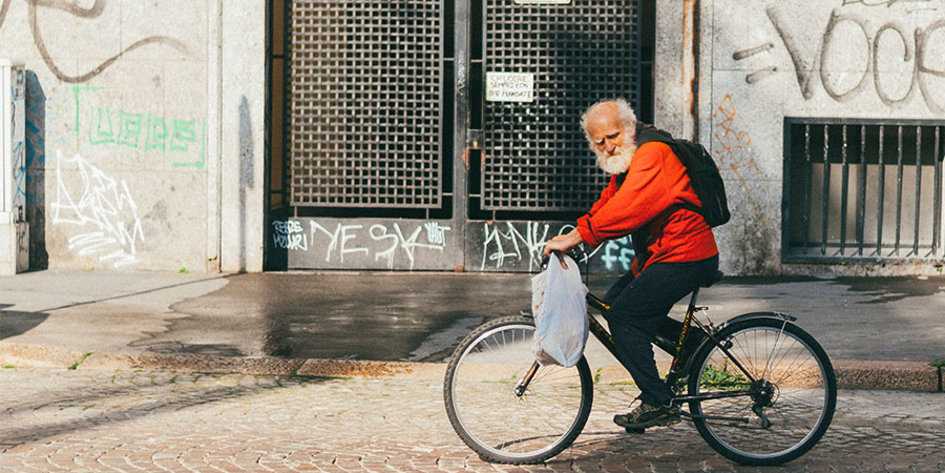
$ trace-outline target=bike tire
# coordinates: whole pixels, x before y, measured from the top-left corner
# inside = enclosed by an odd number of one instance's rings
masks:
[[[484,460],[497,463],[516,464],[530,464],[543,462],[567,449],[581,432],[589,416],[593,399],[593,382],[586,359],[582,358],[574,367],[541,366],[523,395],[517,396],[513,389],[536,360],[532,350],[535,329],[533,318],[512,316],[489,321],[475,329],[463,339],[449,360],[444,381],[444,398],[446,410],[452,426],[461,439]]]
[[[822,437],[830,425],[836,405],[836,377],[828,356],[818,342],[809,334],[795,325],[773,317],[762,317],[738,322],[723,328],[715,336],[757,381],[752,384],[716,345],[710,343],[702,347],[692,360],[688,390],[690,396],[733,389],[750,389],[752,395],[690,402],[690,409],[697,431],[713,449],[727,458],[743,465],[779,465],[795,459],[809,451]],[[752,407],[759,408],[770,423],[767,427]]]

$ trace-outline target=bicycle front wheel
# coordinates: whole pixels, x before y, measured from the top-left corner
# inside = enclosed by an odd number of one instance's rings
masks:
[[[581,432],[589,416],[593,394],[592,378],[586,361],[583,357],[575,367],[540,366],[522,394],[515,389],[536,361],[532,351],[534,332],[533,320],[525,317],[507,317],[486,323],[467,336],[456,349],[448,364],[444,386],[444,396],[447,412],[453,428],[465,443],[487,461],[518,464],[539,463],[556,455],[568,447]]]
[[[755,318],[736,323],[721,330],[716,337],[732,356],[712,344],[706,346],[694,357],[689,380],[689,395],[711,397],[689,403],[696,429],[712,448],[731,460],[748,465],[777,465],[796,459],[812,448],[825,433],[833,417],[837,395],[835,374],[826,353],[813,337],[795,325],[776,318]]]

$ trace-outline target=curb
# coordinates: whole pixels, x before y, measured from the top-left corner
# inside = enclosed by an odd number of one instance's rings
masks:
[[[932,367],[928,362],[867,361],[840,360],[832,362],[836,373],[838,389],[861,390],[873,390],[877,389],[922,392],[943,392],[942,377],[942,367]]]
[[[73,370],[134,370],[259,375],[324,377],[386,378],[406,376],[425,379],[442,379],[446,365],[441,363],[426,363],[317,359],[291,359],[275,357],[248,357],[193,355],[182,354],[174,355],[143,353],[86,353],[54,347],[0,342],[0,366],[20,368],[63,368]]]
[[[408,377],[427,380],[442,379],[446,368],[445,363],[426,363],[317,359],[290,359],[274,357],[240,357],[193,355],[172,355],[141,353],[85,353],[53,347],[7,343],[0,343],[0,365],[7,367],[63,368],[81,370],[138,370],[291,376],[377,378]],[[943,392],[942,367],[935,367],[923,362],[839,360],[833,362],[839,390],[884,390],[922,392]]]

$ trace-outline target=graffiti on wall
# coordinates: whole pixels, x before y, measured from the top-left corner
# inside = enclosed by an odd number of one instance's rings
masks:
[[[945,5],[939,0],[913,0],[906,2],[891,0],[844,0],[839,7],[825,2],[822,6],[833,8],[826,16],[826,24],[813,45],[807,34],[811,23],[791,21],[798,16],[787,12],[788,6],[768,6],[765,13],[790,57],[800,91],[805,100],[811,100],[819,80],[820,88],[835,101],[843,102],[874,93],[886,106],[892,107],[917,95],[932,112],[945,113],[945,97],[940,92],[945,86],[945,69],[938,49],[945,39],[945,19],[940,15],[914,15],[916,11],[945,11]],[[733,59],[741,61],[773,51],[776,41],[771,41],[734,52]],[[746,75],[746,82],[757,83],[777,71],[777,65],[764,65]],[[857,70],[851,70],[850,64],[858,64]],[[864,12],[864,7],[884,7],[868,9]]]
[[[482,261],[479,269],[484,270],[487,264],[501,270],[506,264],[508,259],[518,263],[526,260],[529,270],[540,266],[543,248],[546,241],[559,234],[565,233],[571,229],[563,230],[549,236],[550,225],[537,222],[525,222],[523,231],[511,222],[506,222],[504,227],[487,221],[483,225],[484,238],[482,245]]]
[[[758,201],[759,196],[765,199],[776,194],[770,187],[770,180],[758,177],[761,172],[751,148],[752,141],[750,133],[739,122],[736,101],[727,93],[713,112],[713,141],[712,152],[720,170],[729,182],[738,183],[734,186],[726,184],[730,201],[734,191],[741,191],[737,209],[733,209],[734,218],[727,228],[729,233],[738,232],[738,236],[732,240],[731,251],[726,252],[730,264],[744,269],[751,273],[759,273],[767,271],[766,263],[772,260],[771,243],[777,239],[773,233],[778,224],[772,222],[773,215],[767,203]],[[749,188],[749,179],[756,190]]]
[[[11,0],[2,0],[0,3],[0,26],[2,26],[10,6]]]
[[[295,220],[273,221],[272,236],[275,248],[293,251],[312,251],[322,253],[325,263],[345,263],[345,259],[357,255],[370,258],[388,268],[394,268],[396,262],[405,261],[408,268],[413,269],[422,252],[443,252],[446,247],[446,233],[452,229],[437,222],[417,223],[411,230],[406,222],[402,228],[401,222],[367,224],[349,223],[323,224],[313,220],[308,220],[307,228],[302,221]]]
[[[25,131],[27,168],[35,165],[39,167],[45,167],[46,156],[45,125],[47,118],[58,117],[58,112],[50,106],[53,99],[45,96],[34,73],[27,73],[26,97],[25,102]]]
[[[540,266],[545,243],[553,237],[567,233],[575,228],[571,224],[557,224],[557,231],[552,231],[552,224],[541,222],[508,222],[486,222],[482,223],[484,237],[482,241],[481,256],[479,271],[489,268],[496,269],[523,268],[529,271],[537,270]],[[629,236],[608,241],[600,245],[587,256],[588,260],[598,256],[608,271],[628,271],[634,255]]]
[[[129,110],[112,108],[108,101],[97,96],[95,92],[109,90],[107,87],[86,87],[74,86],[73,90],[76,112],[74,130],[78,139],[96,147],[108,146],[150,151],[164,152],[174,158],[171,167],[191,167],[202,169],[206,162],[206,121],[191,117],[170,117],[144,110]]]
[[[734,101],[730,94],[726,94],[713,112],[713,138],[714,142],[712,148],[717,164],[721,171],[734,171],[747,166],[756,166],[754,156],[751,149],[751,136],[748,131],[736,127],[735,122],[737,115],[737,109]]]
[[[99,263],[122,267],[143,262],[136,255],[137,244],[144,241],[141,222],[135,202],[124,179],[118,180],[114,179],[82,157],[77,154],[72,158],[64,161],[61,155],[57,156],[56,175],[57,185],[55,199],[51,206],[53,224],[79,227],[79,232],[68,239],[68,249],[78,255],[88,257],[97,256]],[[67,184],[60,172],[63,164],[77,167],[81,181],[76,185]]]
[[[59,10],[85,22],[92,22],[101,17],[107,5],[106,0],[95,0],[91,6],[83,7],[79,2],[72,0],[25,0],[28,7],[27,16],[34,43],[44,62],[53,74],[60,80],[67,83],[82,83],[96,77],[128,53],[146,46],[152,45],[170,48],[184,54],[190,54],[187,46],[181,41],[172,37],[161,35],[154,35],[145,37],[136,41],[105,60],[99,63],[86,72],[74,75],[65,73],[46,45],[46,39],[39,27],[39,9]],[[0,7],[0,27],[4,24],[12,0],[2,0]]]
[[[77,74],[68,74],[61,69],[58,61],[54,58],[46,44],[46,38],[40,28],[40,9],[56,10],[67,13],[74,17],[82,23],[91,24],[101,17],[108,4],[105,0],[95,0],[91,5],[86,7],[81,3],[90,3],[71,0],[25,0],[28,7],[27,16],[34,43],[44,62],[53,74],[61,81],[67,83],[82,83],[98,76],[129,52],[151,45],[169,48],[184,54],[190,54],[187,46],[181,41],[172,37],[161,35],[153,35],[142,38],[119,50],[114,54],[85,72]],[[4,24],[12,0],[2,0],[0,7],[0,27]]]
[[[753,193],[749,191],[746,180],[746,170],[756,175],[762,174],[760,170],[751,147],[752,141],[750,132],[737,124],[738,112],[735,101],[730,94],[726,94],[713,112],[713,141],[712,152],[721,172],[733,177],[739,184],[739,188],[743,190],[743,201],[751,207],[753,218],[760,222],[767,222],[770,218],[767,212],[762,211],[760,205],[752,199]],[[767,186],[767,179],[754,180],[759,185]],[[767,189],[765,194],[770,195],[771,190]]]
[[[424,260],[440,257],[448,250],[462,251],[464,248],[449,248],[448,233],[454,229],[436,221],[418,222],[380,222],[374,223],[340,222],[326,223],[313,220],[288,220],[272,221],[271,236],[274,247],[281,250],[311,253],[315,258],[314,264],[329,267],[363,267],[365,260],[386,268],[404,267],[412,269]],[[555,236],[573,230],[573,225],[539,222],[507,222],[483,222],[469,241],[465,250],[475,270],[517,271],[522,270],[535,271],[540,265],[545,242]],[[634,255],[629,236],[603,243],[592,251],[587,259],[598,259],[608,271],[628,271]]]
[[[118,0],[0,0],[0,36],[24,58],[37,57],[36,65],[27,60],[26,140],[22,149],[26,173],[17,177],[18,197],[26,200],[26,212],[30,226],[31,266],[41,268],[48,264],[46,229],[55,226],[68,241],[69,253],[117,267],[143,263],[136,255],[144,239],[141,221],[130,192],[135,192],[134,179],[151,179],[138,173],[127,182],[114,178],[107,166],[99,163],[96,148],[114,155],[130,149],[138,155],[160,153],[167,167],[204,169],[206,121],[202,117],[169,111],[163,72],[153,78],[156,105],[128,105],[143,102],[135,84],[132,89],[82,87],[62,88],[60,84],[86,84],[112,72],[120,63],[144,52],[151,63],[161,54],[163,61],[192,55],[187,44],[165,32],[157,22],[140,23],[147,16],[170,18],[177,11],[157,11],[173,7],[162,2],[125,2]],[[83,151],[71,159],[61,158],[55,150],[77,148]],[[64,93],[46,95],[45,89]],[[17,32],[27,32],[21,42]],[[56,184],[50,181],[55,169]],[[77,56],[89,60],[76,62]],[[57,133],[64,129],[75,133]]]
[[[13,187],[13,191],[12,207],[15,208],[24,206],[27,198],[26,189],[27,180],[26,177],[26,156],[24,143],[20,140],[12,150],[13,160],[13,178],[14,182]]]

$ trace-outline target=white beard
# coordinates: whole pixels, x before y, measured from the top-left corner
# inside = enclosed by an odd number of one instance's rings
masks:
[[[627,171],[637,147],[632,141],[629,145],[625,145],[618,149],[614,155],[609,155],[605,152],[593,149],[596,156],[596,160],[597,164],[601,169],[610,174],[620,174]]]

